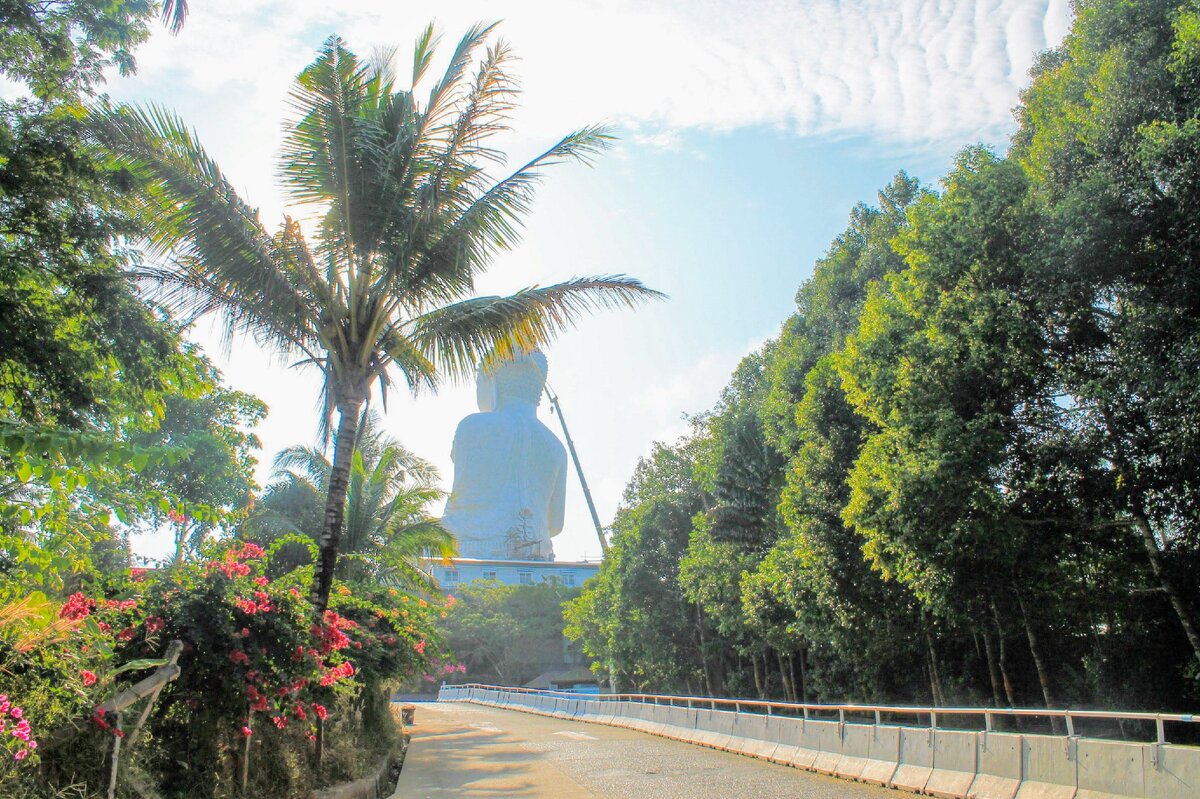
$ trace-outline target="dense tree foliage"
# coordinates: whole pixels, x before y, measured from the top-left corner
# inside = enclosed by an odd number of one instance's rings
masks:
[[[567,587],[552,580],[532,585],[504,585],[494,581],[480,581],[459,586],[438,626],[446,647],[458,660],[455,681],[511,685],[523,685],[548,670],[564,668],[569,655],[563,635],[563,604],[579,595],[579,589]]]
[[[1200,449],[1200,286],[1196,286],[1196,189],[1200,158],[1196,71],[1200,62],[1200,8],[1191,2],[1079,2],[1074,27],[1061,47],[1040,57],[1018,112],[1019,126],[1007,155],[967,147],[935,193],[901,174],[880,193],[877,207],[860,206],[797,294],[797,311],[775,340],[741,364],[721,400],[684,439],[640,466],[614,525],[613,557],[572,607],[568,629],[605,670],[654,690],[688,690],[703,682],[711,691],[837,700],[1181,706],[1200,697],[1198,466]],[[674,479],[648,480],[669,452]],[[695,509],[688,523],[660,509]]]

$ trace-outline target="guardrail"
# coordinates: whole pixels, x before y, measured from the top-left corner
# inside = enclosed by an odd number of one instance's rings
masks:
[[[1200,796],[1200,748],[1167,743],[1167,725],[1200,723],[1200,715],[1034,708],[963,708],[842,704],[835,705],[646,694],[585,694],[471,684],[441,687],[439,701],[464,701],[564,718],[624,727],[850,779],[947,797],[1070,799],[1193,799]],[[1153,724],[1153,740],[1145,743],[1080,736],[1079,721],[1137,722]],[[1041,734],[997,729],[997,719],[1048,718],[1060,721],[1066,734]],[[913,718],[917,724],[895,724],[895,718]],[[974,726],[964,729],[962,722],[969,718]]]

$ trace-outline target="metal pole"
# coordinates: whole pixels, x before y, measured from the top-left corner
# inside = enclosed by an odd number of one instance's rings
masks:
[[[606,555],[608,551],[608,544],[601,524],[572,439],[570,435],[557,397],[547,385],[545,388],[545,392],[553,408],[559,419],[570,455],[579,479],[584,497],[594,524],[601,547],[602,554]]]

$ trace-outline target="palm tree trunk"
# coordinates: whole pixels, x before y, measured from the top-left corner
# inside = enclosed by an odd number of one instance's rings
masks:
[[[323,526],[318,543],[319,551],[309,600],[318,616],[326,609],[332,586],[344,516],[351,464],[356,441],[363,398],[357,397],[344,400],[339,406],[339,423],[334,442],[334,459],[330,477]]]

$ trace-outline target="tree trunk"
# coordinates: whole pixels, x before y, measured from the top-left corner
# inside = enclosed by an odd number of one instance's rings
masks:
[[[945,702],[941,687],[937,666],[936,656],[931,636],[926,630],[925,636],[929,661],[929,675],[934,706],[939,707],[944,706]]]
[[[781,678],[785,701],[794,702],[794,687],[792,686],[788,668],[786,666],[784,655],[777,650],[776,653],[778,666]]]
[[[1021,595],[1017,592],[1017,599],[1026,633],[1030,651],[1036,669],[1046,708],[1054,708],[1055,704],[1050,677],[1047,665],[1042,652],[1040,641],[1028,617],[1025,604]],[[1059,718],[1051,717],[1052,727],[1055,734],[1062,734],[1062,723]]]
[[[1196,657],[1200,660],[1200,638],[1186,603],[1163,565],[1160,550],[1150,522],[1139,502],[1134,504],[1132,511],[1134,526],[1138,531],[1146,551],[1151,568],[1163,591],[1167,596],[1183,628]]]
[[[181,522],[179,522],[175,532],[175,555],[173,565],[177,567],[182,565],[184,561],[185,549],[187,533],[187,520],[186,518]]]
[[[807,701],[807,690],[804,658],[806,650],[803,647],[799,652],[800,660],[799,680],[797,684],[796,659],[793,653],[788,655],[788,661],[792,678],[794,689],[796,691],[797,701],[802,703]]]
[[[1126,495],[1130,500],[1130,512],[1146,552],[1153,573],[1170,602],[1181,624],[1196,657],[1200,660],[1200,636],[1187,605],[1162,563],[1161,553],[1144,505],[1143,496],[1133,479],[1133,472],[1126,459],[1124,447],[1115,427],[1111,411],[1107,408],[1101,408],[1108,435],[1114,446],[1114,464],[1121,480],[1126,487]]]
[[[992,642],[991,637],[985,627],[981,632],[993,698],[994,706],[998,708],[1003,706],[1001,695],[1001,680],[996,661],[994,649]]]
[[[696,606],[696,622],[699,640],[699,646],[704,684],[707,695],[714,696],[711,668],[708,654],[706,648],[706,639],[704,629],[704,623],[702,611],[698,603]]]
[[[991,603],[992,614],[997,633],[998,651],[998,664],[1005,693],[1009,707],[1016,707],[1015,691],[1008,672],[1005,634],[994,599]],[[1017,723],[1020,727],[1020,717],[1017,717]]]
[[[753,675],[758,699],[765,699],[765,691],[761,665],[761,659],[757,653],[751,653]]]
[[[310,601],[317,616],[321,615],[327,607],[338,556],[338,547],[342,530],[351,463],[356,442],[363,397],[343,399],[338,405],[339,423],[334,442],[334,460],[330,476],[323,526],[319,540],[319,549],[310,596]]]
[[[1034,662],[1046,707],[1051,708],[1055,706],[1049,673],[1043,656],[1039,639],[1035,630],[1028,617],[1023,597],[1018,593],[1016,598],[1020,609],[1032,658]]]

